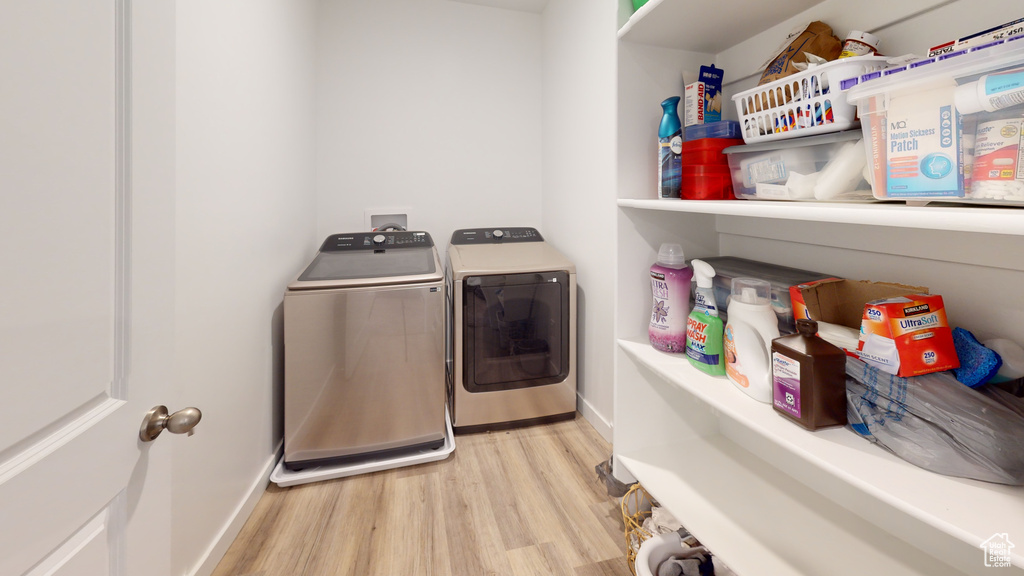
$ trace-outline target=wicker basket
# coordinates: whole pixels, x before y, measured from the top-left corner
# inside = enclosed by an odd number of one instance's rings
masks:
[[[636,575],[635,560],[641,544],[652,535],[642,527],[645,519],[651,517],[652,509],[656,504],[643,487],[638,483],[633,485],[623,497],[621,503],[621,508],[623,519],[627,561],[629,567],[634,576]]]

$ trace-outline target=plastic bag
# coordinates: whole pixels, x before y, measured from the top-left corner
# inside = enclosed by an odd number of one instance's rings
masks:
[[[922,468],[945,475],[1012,485],[1024,485],[1024,417],[1006,405],[960,383],[947,371],[910,378],[901,378],[887,374],[856,359],[847,358],[847,403],[850,426],[859,434],[905,460]]]
[[[808,53],[827,61],[836,60],[842,50],[842,42],[834,35],[830,26],[820,21],[814,21],[794,29],[787,37],[784,43],[771,59],[765,65],[765,69],[757,85],[763,85],[798,72],[796,64],[806,62]]]

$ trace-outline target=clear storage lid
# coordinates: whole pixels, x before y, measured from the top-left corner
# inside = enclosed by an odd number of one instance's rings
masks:
[[[423,275],[436,272],[432,247],[418,249],[393,249],[377,253],[372,251],[344,252],[321,252],[297,279],[302,282],[364,279]]]
[[[340,285],[377,284],[395,279],[402,282],[431,280],[442,277],[438,268],[436,250],[430,236],[425,232],[401,232],[364,232],[332,235],[325,240],[317,256],[290,287],[295,288],[321,287],[326,283],[336,282]]]

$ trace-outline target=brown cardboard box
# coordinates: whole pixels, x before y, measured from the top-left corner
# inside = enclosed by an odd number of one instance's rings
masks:
[[[799,318],[808,317],[815,320],[838,324],[860,330],[865,304],[870,301],[918,293],[927,294],[929,288],[892,283],[851,280],[828,279],[812,283],[802,284],[791,288],[791,298],[794,308],[794,317]]]

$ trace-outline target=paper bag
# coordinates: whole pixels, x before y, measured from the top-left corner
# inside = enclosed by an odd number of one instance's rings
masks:
[[[786,77],[799,71],[793,64],[807,62],[806,53],[815,55],[829,61],[836,60],[842,50],[842,43],[839,38],[834,35],[830,26],[820,21],[815,21],[796,29],[786,39],[790,41],[784,45],[782,49],[767,65],[758,85],[762,85]]]

